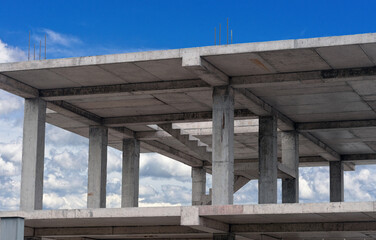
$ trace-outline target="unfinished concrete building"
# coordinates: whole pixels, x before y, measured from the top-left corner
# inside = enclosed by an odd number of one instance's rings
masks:
[[[0,88],[24,98],[25,106],[20,211],[0,212],[0,240],[39,239],[179,239],[371,239],[376,238],[376,217],[375,202],[344,203],[344,171],[354,169],[357,164],[373,164],[376,158],[376,34],[357,35],[241,44],[61,59],[0,64]],[[87,209],[57,210],[42,210],[44,158],[45,122],[89,138],[88,181]],[[143,208],[138,207],[139,169],[139,157],[141,152],[158,152],[192,167],[192,206]],[[299,166],[330,166],[330,202],[304,204],[298,202]],[[121,209],[106,209],[106,181],[107,145],[123,151],[122,190]],[[233,205],[233,194],[252,179],[258,179],[258,205]],[[206,173],[212,174],[213,184],[209,195],[205,192]],[[277,178],[282,179],[282,203],[277,204]]]

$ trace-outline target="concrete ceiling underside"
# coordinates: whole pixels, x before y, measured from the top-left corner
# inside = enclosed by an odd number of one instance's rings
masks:
[[[261,114],[248,106],[242,93],[246,92],[261,101],[293,124],[300,132],[300,146],[301,166],[327,165],[328,160],[343,160],[350,164],[371,164],[376,157],[376,33],[347,36],[214,46],[189,49],[183,49],[109,55],[0,64],[0,87],[23,97],[41,97],[48,102],[47,122],[87,138],[89,126],[101,124],[109,127],[109,145],[120,150],[122,138],[133,137],[140,139],[143,152],[158,152],[178,160],[187,157],[200,160],[201,154],[160,128],[158,124],[172,123],[174,128],[181,130],[182,135],[187,134],[196,139],[198,144],[207,147],[207,152],[210,153],[212,139],[211,132],[212,86],[184,66],[183,57],[193,53],[199,55],[202,60],[229,78],[229,84],[236,90],[234,103],[236,124],[235,129],[234,147],[235,161],[255,162],[258,156],[258,125],[257,118]],[[280,130],[286,130],[280,125]]]

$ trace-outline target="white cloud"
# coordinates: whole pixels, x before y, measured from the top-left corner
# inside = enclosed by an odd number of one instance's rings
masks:
[[[301,198],[305,199],[309,199],[313,198],[314,194],[314,193],[307,180],[302,177],[300,177],[299,180],[299,194]]]
[[[2,159],[0,154],[0,175],[5,176],[10,176],[15,175],[17,169],[15,165],[11,162],[7,162]]]
[[[50,193],[46,194],[43,194],[43,208],[46,209],[77,209],[86,208],[86,198],[87,194],[77,194],[62,196],[60,196],[55,193]]]
[[[54,31],[49,29],[43,29],[43,32],[48,35],[47,36],[48,44],[52,44],[52,45],[56,44],[57,45],[61,45],[67,47],[69,47],[76,44],[80,44],[81,42],[82,41],[78,38],[73,36],[60,33]]]
[[[191,167],[174,160],[165,156],[158,154],[151,153],[149,154],[142,154],[140,158],[140,175],[144,177],[152,177],[161,179],[162,178],[173,178],[177,179],[181,181],[191,181]]]
[[[10,46],[4,42],[0,39],[0,63],[15,62],[19,61],[23,61],[27,59],[26,56],[25,52],[18,48],[19,47],[14,47]]]
[[[23,106],[22,99],[16,96],[9,93],[4,92],[6,91],[1,91],[0,94],[0,115],[8,114],[16,110],[18,110],[22,108]],[[1,49],[0,51],[0,59],[1,57]],[[1,41],[0,44],[1,46]]]

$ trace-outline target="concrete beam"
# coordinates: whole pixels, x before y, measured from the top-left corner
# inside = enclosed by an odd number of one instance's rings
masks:
[[[274,108],[262,99],[247,89],[234,89],[235,95],[235,100],[241,104],[252,112],[259,116],[269,116],[273,115],[277,117],[278,122],[278,126],[281,130],[286,131],[293,130],[295,129],[294,122]]]
[[[244,76],[234,77],[231,78],[230,85],[236,88],[263,87],[268,86],[272,86],[301,83],[309,84],[312,83],[336,81],[347,81],[362,80],[369,79],[376,76],[376,67],[366,67],[362,68],[357,68],[335,69],[302,72],[282,73],[259,75]]]
[[[215,87],[213,90],[213,104],[212,149],[213,190],[212,203],[214,205],[227,205],[233,203],[234,175],[234,119],[234,97],[233,89],[228,86],[223,87]]]
[[[234,193],[235,193],[239,190],[251,180],[247,178],[242,176],[235,176],[234,183]]]
[[[157,124],[168,123],[175,122],[173,123],[183,122],[187,122],[210,121],[212,118],[212,112],[194,112],[190,113],[183,113],[161,114],[149,115],[133,116],[115,117],[103,118],[103,124],[107,126],[120,126],[126,124],[134,124],[132,123],[141,124]],[[247,118],[254,118],[255,114],[246,109],[238,109],[234,111],[234,117],[238,119]]]
[[[85,110],[75,106],[67,102],[63,101],[50,101],[52,102],[47,102],[47,106],[48,108],[65,116],[73,119],[88,125],[103,125],[104,121],[105,120],[101,117],[97,115]],[[127,128],[123,127],[113,127],[110,129],[114,130],[123,135],[124,138],[134,138],[135,134],[133,131]]]
[[[185,146],[198,156],[198,158],[204,161],[212,162],[212,153],[208,151],[207,146],[200,144],[201,142],[200,140],[188,134],[184,134],[184,132],[180,129],[174,129],[171,122],[166,124],[159,124],[158,126],[165,131],[171,135],[172,137]]]
[[[350,162],[367,161],[374,161],[374,164],[376,164],[376,153],[370,153],[368,154],[349,154],[341,155],[341,161],[344,162]]]
[[[89,130],[89,150],[88,173],[88,185],[87,208],[106,208],[106,191],[107,169],[107,152],[108,134],[108,130],[106,127],[98,126],[91,126]]]
[[[277,203],[277,138],[277,119],[274,115],[270,117],[259,117],[259,162],[258,201],[260,204],[271,203]]]
[[[150,151],[158,153],[174,159],[189,166],[194,167],[203,167],[203,161],[195,157],[185,153],[165,144],[157,141],[147,140],[141,142],[142,148],[144,148]]]
[[[122,196],[121,207],[138,207],[139,189],[139,172],[140,150],[140,142],[135,139],[123,139],[123,153],[122,176]]]
[[[375,119],[372,119],[368,120],[361,120],[341,121],[337,121],[317,122],[297,123],[296,125],[297,129],[301,132],[306,132],[306,131],[310,132],[326,130],[339,130],[353,128],[360,128],[375,127],[376,125],[376,121]]]
[[[203,217],[202,218],[199,214],[199,207],[182,207],[181,210],[181,218],[180,225],[183,226],[188,226],[194,229],[205,232],[210,233],[225,233],[229,232],[230,228],[229,224]]]
[[[6,91],[21,97],[26,98],[37,98],[39,95],[39,90],[30,86],[3,74],[0,74],[0,89],[2,89]]]
[[[330,162],[329,168],[330,180],[330,202],[343,202],[344,200],[344,179],[343,164],[344,163],[340,162],[335,161],[337,162]]]
[[[183,52],[182,59],[182,66],[186,69],[195,74],[201,79],[206,82],[212,86],[216,86],[227,85],[229,84],[229,77],[221,71],[201,57],[199,53],[196,49],[190,49],[192,50],[187,50]]]
[[[260,116],[276,116],[278,120],[278,128],[284,131],[288,131],[295,130],[295,123],[285,115],[281,113],[276,109],[271,106],[262,99],[257,96],[250,91],[246,89],[234,89],[235,93],[235,97],[236,101],[246,107],[257,115]],[[316,137],[311,134],[306,132],[300,133],[305,137],[321,150],[321,156],[330,161],[338,161],[340,158],[339,154],[335,152],[332,148],[325,144]]]
[[[316,137],[310,133],[306,132],[302,132],[301,135],[313,143],[313,148],[318,148],[319,152],[320,151],[319,155],[325,159],[329,161],[339,161],[341,158],[339,154],[326,144]]]
[[[213,238],[211,239],[216,240],[235,240],[235,235],[232,233],[214,233],[213,236]]]
[[[99,95],[103,96],[117,94],[129,95],[142,94],[151,94],[164,93],[179,92],[193,90],[200,90],[207,89],[211,86],[203,81],[199,79],[188,79],[190,80],[168,81],[153,82],[133,83],[111,85],[89,86],[83,87],[63,88],[40,90],[40,97],[49,101],[64,100],[74,99],[81,98],[85,96],[89,96]]]
[[[80,108],[73,105],[67,102],[63,101],[52,101],[48,102],[48,108],[57,112],[61,114],[72,118],[81,122],[87,123],[88,124],[95,125],[95,124],[99,125],[103,123],[103,119],[100,117],[92,113]]]
[[[121,236],[125,238],[133,238],[146,237],[148,238],[160,235],[170,235],[172,236],[178,234],[189,234],[202,233],[201,231],[195,230],[189,227],[185,226],[157,226],[136,226],[138,227],[130,226],[122,226],[100,227],[101,226],[93,227],[80,227],[46,228],[35,228],[35,236],[42,237],[42,236],[51,237],[63,237],[86,236]]]
[[[231,225],[231,231],[236,234],[243,234],[250,233],[254,234],[277,233],[314,233],[316,234],[322,232],[327,233],[338,234],[348,232],[371,232],[376,231],[376,222],[322,222],[316,223],[312,222],[308,223],[279,223],[257,224],[240,224],[242,225],[235,224]]]
[[[3,240],[24,240],[24,219],[19,217],[7,217],[5,218],[0,218],[0,239]]]
[[[22,163],[21,184],[20,205],[20,209],[25,211],[38,210],[42,209],[43,201],[43,186],[44,164],[45,133],[46,107],[46,101],[36,98],[34,99],[25,99],[24,112],[23,142],[22,149]]]
[[[282,203],[299,203],[299,134],[295,131],[290,131],[288,132],[282,132],[282,138],[281,140],[282,144],[281,149],[282,147],[282,163],[288,167],[293,170],[294,176],[282,179]]]
[[[205,196],[206,190],[206,172],[204,168],[200,168],[192,167],[191,173],[192,181],[192,205],[204,205],[203,198]]]

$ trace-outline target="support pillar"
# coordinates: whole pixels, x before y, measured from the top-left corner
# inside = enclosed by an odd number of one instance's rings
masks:
[[[89,133],[89,151],[88,174],[88,185],[87,208],[106,208],[106,191],[107,169],[107,152],[108,134],[108,130],[106,127],[98,126],[90,126]]]
[[[203,205],[203,199],[202,199],[205,194],[206,186],[206,170],[200,167],[192,167],[192,175],[191,173],[192,179],[192,205]]]
[[[23,140],[22,153],[22,169],[21,182],[20,205],[20,209],[25,211],[38,210],[42,209],[43,201],[43,185],[44,163],[45,132],[46,106],[46,102],[41,99],[25,99],[24,112]]]
[[[340,161],[331,161],[330,163],[329,161],[330,171],[330,202],[343,202],[344,200],[344,178],[343,163]]]
[[[5,218],[0,218],[0,240],[24,240],[24,219],[19,217],[3,217]]]
[[[295,131],[287,131],[282,133],[282,163],[288,167],[294,170],[296,178],[288,178],[282,179],[282,203],[299,203],[299,134]]]
[[[213,116],[212,123],[213,127],[212,142],[212,172],[213,186],[212,205],[228,205],[233,203],[234,173],[234,158],[233,153],[234,144],[233,140],[234,136],[234,96],[233,89],[229,86],[223,86],[219,87],[214,87],[213,92]]]
[[[121,207],[138,207],[139,187],[139,168],[140,148],[140,144],[139,140],[135,139],[123,139],[123,154],[122,177],[122,196]]]
[[[260,204],[271,203],[277,203],[277,120],[275,116],[260,116],[259,119],[259,165],[258,198]]]

